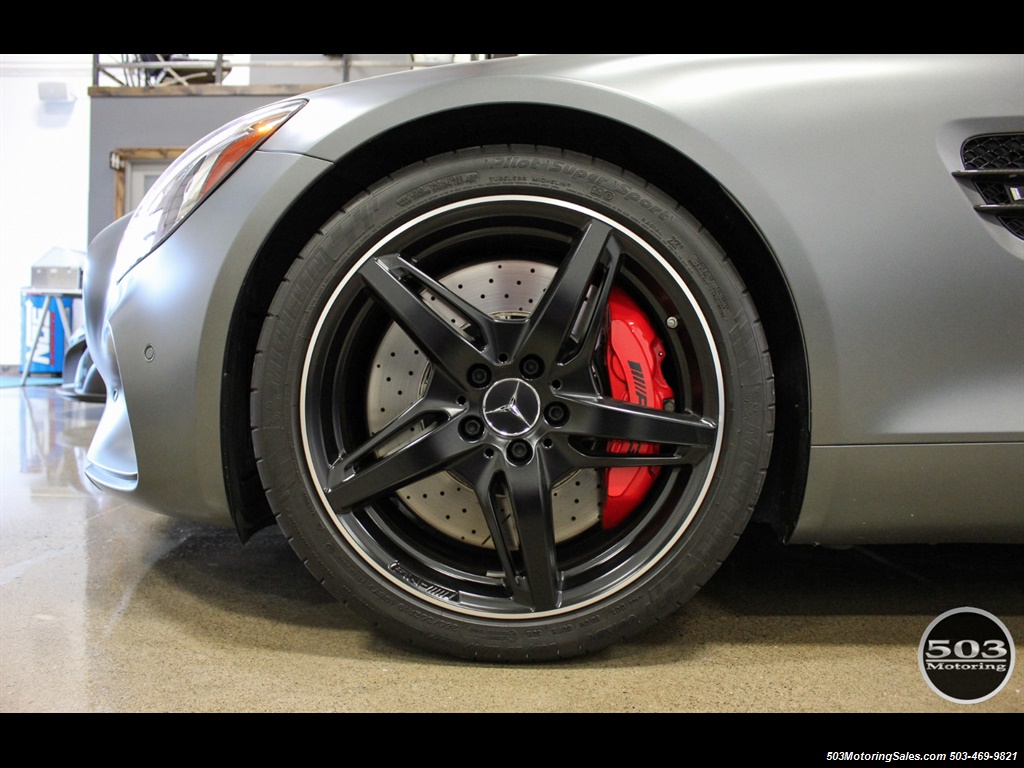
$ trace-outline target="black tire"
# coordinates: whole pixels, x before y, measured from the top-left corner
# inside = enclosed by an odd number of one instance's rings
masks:
[[[263,328],[253,375],[252,419],[255,450],[270,504],[294,549],[328,590],[388,632],[426,648],[468,658],[521,661],[567,657],[605,647],[658,621],[693,595],[732,549],[756,502],[771,451],[775,396],[769,354],[755,308],[738,275],[709,233],[660,191],[616,167],[562,150],[519,146],[475,148],[429,159],[382,181],[328,221],[297,258],[279,289]],[[607,300],[613,285],[630,296],[664,345],[663,373],[674,394],[671,412],[612,400],[603,363]],[[605,467],[658,465],[658,474],[624,522],[609,529],[600,524]],[[656,444],[656,452],[639,455],[610,451],[612,439]]]

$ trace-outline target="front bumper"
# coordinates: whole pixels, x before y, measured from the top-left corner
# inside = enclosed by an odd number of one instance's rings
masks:
[[[221,389],[228,332],[240,290],[256,255],[284,213],[331,164],[321,160],[288,153],[256,152],[158,248],[130,270],[119,282],[112,272],[115,254],[128,219],[113,223],[91,243],[85,290],[88,344],[107,385],[107,405],[89,451],[86,475],[105,490],[130,495],[132,501],[173,516],[222,525],[233,524],[225,484],[222,438]]]

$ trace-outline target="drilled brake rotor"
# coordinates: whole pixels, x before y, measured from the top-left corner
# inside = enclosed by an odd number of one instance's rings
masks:
[[[531,314],[555,274],[555,268],[538,262],[512,260],[465,267],[439,280],[443,285],[490,316],[504,318],[526,317]],[[431,365],[409,337],[398,325],[392,325],[385,334],[372,363],[367,398],[367,419],[371,432],[378,432],[422,397],[431,374]],[[480,547],[493,548],[481,506],[473,489],[448,472],[443,470],[397,491],[409,509],[426,523],[450,537]],[[573,473],[552,490],[552,504],[556,542],[564,541],[599,523],[603,495],[600,473],[586,469]],[[413,441],[425,429],[421,424],[381,448],[380,454],[385,455]],[[448,321],[457,324],[465,322],[440,301],[429,301],[428,305]],[[500,498],[499,515],[507,522],[511,512]],[[515,526],[507,525],[506,533],[516,542]]]

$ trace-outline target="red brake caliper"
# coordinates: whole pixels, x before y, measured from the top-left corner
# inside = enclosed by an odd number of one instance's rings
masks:
[[[664,347],[648,319],[636,303],[621,289],[613,288],[609,301],[609,327],[606,361],[613,398],[661,411],[665,400],[674,398],[673,391],[663,377],[661,366],[665,355]],[[608,468],[605,477],[606,496],[602,514],[602,528],[610,529],[620,525],[640,503],[659,474],[658,466]],[[608,451],[612,453],[653,454],[657,449],[657,445],[623,440],[609,441]]]

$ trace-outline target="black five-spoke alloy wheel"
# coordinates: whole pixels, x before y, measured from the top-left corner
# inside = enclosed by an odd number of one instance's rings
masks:
[[[553,658],[598,649],[659,619],[692,594],[727,554],[755,503],[771,447],[773,397],[769,356],[753,305],[734,270],[710,237],[671,200],[620,169],[558,150],[481,148],[431,159],[385,180],[339,212],[305,248],[282,284],[264,327],[253,375],[254,444],[270,502],[294,548],[329,590],[391,632],[426,647],[468,657],[516,660]],[[611,303],[626,307],[612,321]]]

